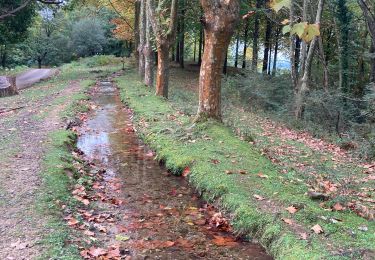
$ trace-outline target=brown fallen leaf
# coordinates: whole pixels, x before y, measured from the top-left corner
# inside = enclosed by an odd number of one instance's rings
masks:
[[[255,194],[252,196],[256,199],[260,201],[265,199],[265,198],[259,195]]]
[[[257,176],[261,178],[268,179],[269,178],[268,175],[266,175],[260,172],[260,173],[257,174]]]
[[[324,233],[323,229],[322,228],[319,224],[314,225],[311,229],[312,230],[317,234]]]
[[[332,208],[336,211],[340,211],[344,210],[344,208],[340,203],[336,203]]]
[[[113,246],[112,248],[108,250],[108,252],[106,256],[109,259],[122,257],[121,256],[120,250],[118,246]]]
[[[242,174],[247,174],[247,171],[243,170],[239,170],[239,173]]]
[[[307,240],[308,237],[307,233],[301,233],[300,235],[302,239],[303,240]]]
[[[68,222],[69,227],[70,226],[73,226],[79,223],[80,222],[76,219],[75,218],[71,218]]]
[[[281,219],[286,223],[290,225],[294,224],[293,223],[292,219],[284,218]]]
[[[220,246],[224,246],[233,247],[238,245],[234,238],[230,237],[217,236],[215,235],[213,240],[212,241],[215,245]]]
[[[95,236],[95,233],[88,230],[85,230],[83,233],[88,236]]]
[[[89,254],[94,257],[96,257],[103,256],[107,254],[107,250],[103,249],[104,248],[99,248],[91,247],[89,250]]]
[[[292,214],[296,213],[298,210],[298,209],[293,206],[290,206],[286,208],[287,211]]]

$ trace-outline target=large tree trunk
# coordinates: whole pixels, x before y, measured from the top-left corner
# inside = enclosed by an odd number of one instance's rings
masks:
[[[161,96],[168,98],[169,73],[169,46],[166,44],[158,47],[158,61],[157,72],[156,91],[156,95]]]
[[[244,42],[243,53],[243,57],[242,68],[246,68],[247,49],[248,34],[249,24],[249,20],[247,19],[245,20],[244,35]]]
[[[161,15],[156,10],[162,10],[161,6],[162,2],[160,2],[157,8],[153,0],[148,0],[148,13],[152,26],[154,32],[156,37],[156,42],[158,53],[158,61],[156,85],[156,95],[162,96],[168,98],[169,69],[169,51],[171,46],[175,40],[176,36],[177,12],[177,0],[172,0],[170,10],[169,22],[167,26],[160,23],[159,19],[156,18],[157,15]]]
[[[259,30],[259,24],[260,26],[259,18],[260,20],[259,10],[262,6],[262,0],[256,0],[256,10],[257,8],[254,18],[254,22],[253,41],[253,49],[252,66],[252,70],[253,72],[257,72],[258,68],[258,48]]]
[[[264,45],[264,52],[263,63],[262,72],[265,74],[267,74],[268,64],[269,55],[270,47],[270,41],[272,30],[272,25],[270,19],[267,19],[266,30],[265,40]]]
[[[221,120],[221,91],[222,69],[225,56],[238,19],[239,19],[239,0],[200,0],[204,11],[204,21],[203,19],[205,34],[205,49],[200,72],[199,87],[199,98],[198,119],[207,118],[212,118]]]
[[[42,67],[42,59],[40,58],[37,59],[38,64],[38,68],[41,69]]]
[[[144,51],[146,39],[146,0],[140,0],[140,24],[139,28],[140,32],[139,35],[140,37],[138,49],[139,54],[139,58],[138,67],[139,74],[144,80],[145,72],[145,58]]]
[[[154,76],[154,65],[152,45],[151,39],[152,33],[152,29],[151,22],[149,16],[147,16],[146,19],[146,40],[144,49],[145,65],[145,72],[144,81],[147,86],[151,87],[153,86]]]
[[[371,62],[370,66],[371,66],[370,76],[370,80],[371,82],[375,82],[375,44],[373,41],[370,48],[370,52],[373,58],[371,58]]]
[[[297,86],[297,74],[296,57],[295,52],[296,54],[296,39],[297,37],[293,34],[291,34],[290,37],[290,52],[291,72],[291,78],[294,92],[296,92]],[[291,28],[295,23],[295,8],[293,0],[291,3],[290,10],[290,15],[289,19]]]
[[[329,77],[328,66],[325,53],[324,51],[324,47],[322,37],[319,37],[318,40],[320,56],[322,62],[323,68],[323,86],[325,91],[328,92],[329,82]]]

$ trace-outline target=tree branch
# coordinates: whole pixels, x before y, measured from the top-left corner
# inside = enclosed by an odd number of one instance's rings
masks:
[[[3,14],[0,15],[0,20],[2,20],[8,17],[13,16],[14,16],[15,13],[23,9],[27,6],[32,2],[39,2],[45,4],[52,4],[56,5],[64,3],[62,2],[64,1],[54,0],[26,0],[26,1],[16,8],[12,10],[8,11]]]

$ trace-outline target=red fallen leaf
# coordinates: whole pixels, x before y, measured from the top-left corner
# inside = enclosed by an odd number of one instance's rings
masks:
[[[104,188],[99,182],[95,182],[92,187],[94,189],[100,189]]]
[[[147,157],[153,157],[154,155],[155,154],[151,151],[146,154],[144,155]]]
[[[285,209],[292,214],[293,214],[295,213],[299,210],[293,206],[291,206]]]
[[[312,230],[317,234],[324,233],[324,232],[320,225],[318,224],[314,225],[311,229]]]
[[[261,201],[265,199],[265,198],[259,195],[255,194],[254,193],[253,197],[258,200]]]
[[[183,248],[187,250],[191,249],[195,246],[194,245],[193,246],[190,240],[187,240],[182,238],[178,238],[176,241],[176,245]]]
[[[111,203],[118,206],[123,204],[123,201],[119,199],[115,198],[112,198],[110,201]]]
[[[212,159],[211,162],[214,164],[219,164],[220,162],[220,161],[216,159]]]
[[[110,258],[108,259],[115,258],[121,257],[121,255],[120,250],[118,246],[114,246],[109,250],[108,251],[107,257]]]
[[[96,257],[103,256],[107,254],[107,250],[103,249],[104,248],[99,248],[91,247],[89,250],[89,254],[94,257]]]
[[[340,203],[336,203],[333,207],[334,210],[338,211],[342,211],[344,208]]]
[[[266,175],[262,173],[258,173],[257,175],[258,177],[268,179],[269,178],[268,175]]]
[[[198,219],[200,220],[195,220],[193,223],[196,225],[200,226],[204,226],[206,224],[206,220],[204,219]]]
[[[171,241],[165,241],[164,243],[164,247],[171,247],[175,245],[175,242]]]
[[[85,259],[89,259],[90,258],[89,251],[90,250],[82,250],[80,253],[81,256]]]
[[[95,233],[88,230],[87,230],[83,232],[85,235],[90,236],[95,236]]]
[[[187,167],[183,170],[182,176],[185,177],[189,175],[190,173],[190,169],[191,168]]]
[[[307,240],[308,237],[307,233],[301,233],[300,235],[302,239],[303,240]]]
[[[68,222],[69,227],[70,226],[73,226],[79,223],[80,222],[76,219],[75,218],[71,218]]]
[[[212,241],[215,245],[220,246],[224,246],[233,247],[238,245],[234,238],[230,237],[217,236],[215,235],[213,240]]]
[[[283,221],[288,224],[291,225],[293,224],[293,221],[290,219],[286,218],[282,218]]]

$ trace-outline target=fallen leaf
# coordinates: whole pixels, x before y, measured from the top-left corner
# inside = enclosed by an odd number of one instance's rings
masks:
[[[233,172],[229,170],[226,170],[225,173],[228,174],[233,174]]]
[[[265,199],[265,198],[259,195],[255,194],[253,196],[255,199],[260,200],[260,201]]]
[[[215,245],[220,246],[224,246],[233,247],[238,245],[234,238],[230,237],[216,236],[214,236],[214,239],[212,241]]]
[[[296,213],[298,210],[298,209],[293,206],[290,206],[286,208],[287,211],[292,214]]]
[[[340,203],[336,203],[333,207],[334,210],[338,211],[342,211],[344,208]]]
[[[300,235],[302,239],[303,240],[307,240],[308,237],[307,233],[301,233]]]
[[[262,173],[258,173],[257,175],[258,177],[268,179],[269,178],[268,175],[266,175]]]
[[[104,248],[99,248],[91,247],[89,250],[89,254],[94,257],[97,257],[102,256],[107,254],[107,250],[103,249]]]
[[[71,218],[68,222],[69,227],[70,226],[73,226],[79,223],[80,222],[76,219],[75,218]]]
[[[128,236],[124,236],[119,234],[115,236],[115,239],[118,241],[127,241],[131,238]]]
[[[293,224],[293,221],[290,219],[286,218],[282,218],[283,221],[288,224],[291,225]]]
[[[319,224],[314,225],[311,229],[312,230],[317,234],[324,233],[323,229],[322,228]]]
[[[247,171],[243,170],[239,170],[239,173],[242,174],[247,174]]]
[[[183,170],[182,176],[185,177],[189,175],[190,173],[190,169],[191,168],[187,167]]]
[[[95,236],[95,233],[88,230],[87,230],[83,232],[85,235],[90,236]]]

